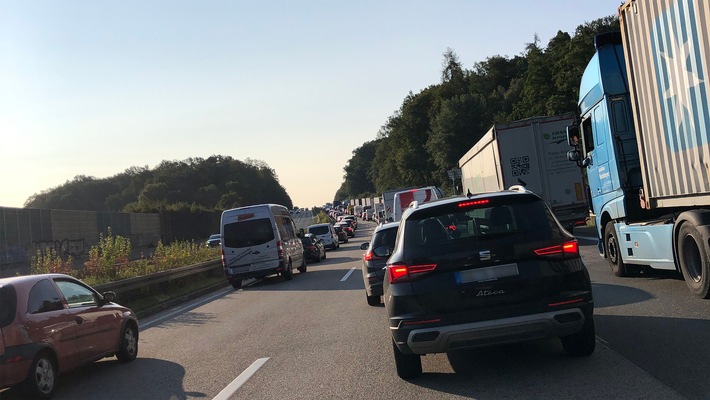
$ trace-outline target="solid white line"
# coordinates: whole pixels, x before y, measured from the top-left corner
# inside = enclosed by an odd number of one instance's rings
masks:
[[[234,289],[228,288],[230,289],[225,289],[218,292],[197,302],[192,303],[192,302],[169,313],[161,316],[157,318],[146,323],[140,323],[140,330],[145,329],[162,322],[174,316],[183,312],[187,309],[202,305],[211,301],[218,297],[222,296],[227,292]]]
[[[345,275],[341,280],[341,282],[342,282],[346,281],[353,272],[357,267],[352,267]]]
[[[227,400],[252,376],[264,365],[269,358],[267,357],[265,358],[261,358],[257,360],[253,363],[226,387],[216,396],[212,400]]]

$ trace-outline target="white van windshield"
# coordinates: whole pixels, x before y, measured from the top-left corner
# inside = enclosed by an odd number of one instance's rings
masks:
[[[270,219],[266,218],[262,218],[232,223],[224,225],[224,247],[239,248],[263,244],[271,241],[275,238]]]

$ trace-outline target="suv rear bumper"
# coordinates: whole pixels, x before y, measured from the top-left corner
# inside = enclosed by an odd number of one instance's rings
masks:
[[[519,316],[501,319],[454,325],[432,327],[411,330],[406,337],[406,343],[397,343],[398,348],[406,353],[420,354],[443,353],[450,350],[479,347],[538,339],[560,337],[574,334],[582,330],[585,320],[585,315],[582,309],[575,308],[536,314]],[[394,333],[400,328],[392,327],[394,337],[401,336]]]

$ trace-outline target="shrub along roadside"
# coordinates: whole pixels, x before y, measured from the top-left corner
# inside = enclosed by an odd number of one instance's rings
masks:
[[[132,247],[129,239],[118,235],[114,237],[110,228],[106,236],[100,235],[99,243],[89,250],[89,259],[82,268],[72,268],[73,260],[71,256],[63,257],[50,248],[44,253],[38,250],[36,256],[32,258],[30,268],[32,274],[53,273],[61,273],[73,276],[92,286],[118,281],[124,279],[148,275],[153,273],[208,261],[218,260],[220,256],[220,248],[210,248],[201,243],[182,241],[174,242],[167,246],[160,242],[152,255],[135,260],[128,260]],[[207,274],[191,280],[179,280],[168,282],[156,290],[134,299],[116,299],[121,304],[131,308],[135,312],[140,313],[145,310],[154,309],[160,304],[208,288],[228,284],[222,275],[216,276]]]

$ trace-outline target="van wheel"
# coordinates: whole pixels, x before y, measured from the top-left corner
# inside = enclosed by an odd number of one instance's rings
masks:
[[[293,272],[292,263],[293,262],[289,261],[286,268],[285,269],[282,274],[285,280],[292,280],[293,278]]]
[[[240,279],[235,279],[230,282],[232,286],[234,289],[238,289],[240,288],[242,284],[242,280]]]

